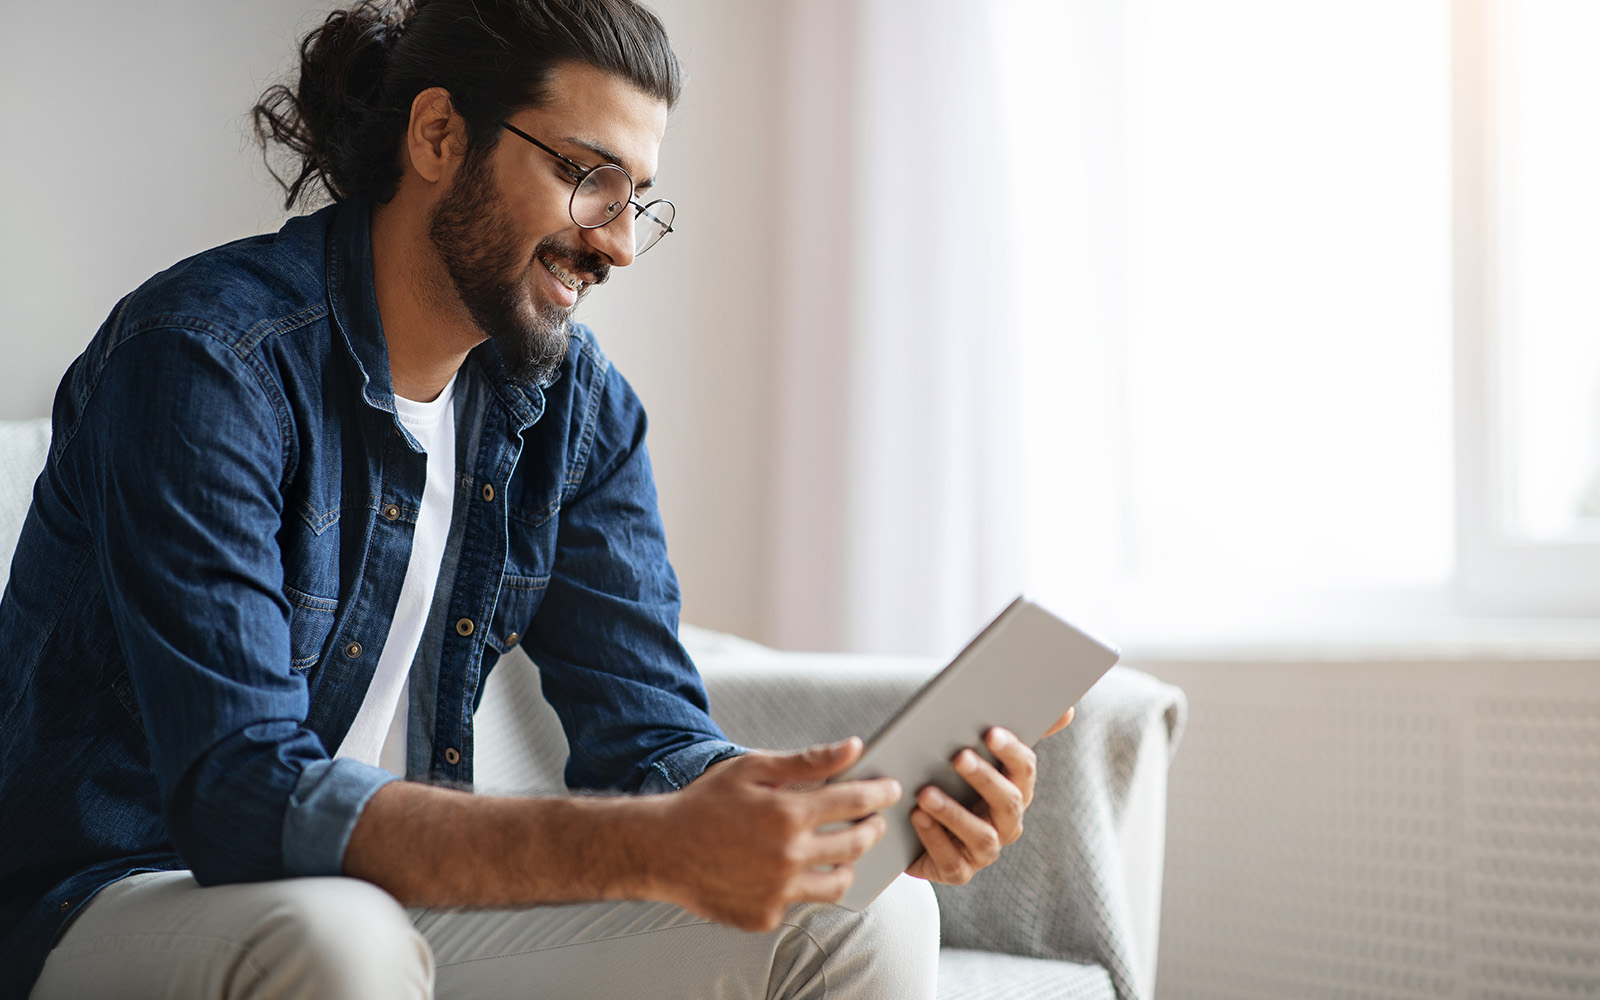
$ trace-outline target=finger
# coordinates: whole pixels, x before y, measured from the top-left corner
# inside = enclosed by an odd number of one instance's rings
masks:
[[[853,883],[855,875],[853,864],[845,863],[829,870],[810,870],[796,876],[792,881],[793,897],[794,902],[836,902],[843,897]]]
[[[963,884],[970,879],[976,868],[962,848],[942,825],[925,810],[919,808],[912,811],[911,820],[926,853],[911,866],[915,873],[934,881],[950,884]]]
[[[860,758],[863,745],[859,738],[851,737],[837,743],[813,746],[797,751],[782,753],[760,752],[745,755],[746,766],[758,782],[776,785],[824,780],[846,770]]]
[[[852,863],[857,860],[882,839],[887,830],[887,821],[880,815],[875,815],[839,830],[815,834],[806,849],[807,865],[824,865],[833,866]]]
[[[1075,716],[1075,707],[1069,707],[1063,715],[1044,733],[1044,738],[1055,734],[1066,728],[1073,720]]]
[[[996,829],[1002,844],[1012,843],[1020,836],[1026,804],[1023,789],[971,750],[965,750],[958,754],[955,763],[956,770],[978,793],[987,809],[987,822]]]
[[[1033,749],[1007,730],[996,727],[986,735],[986,744],[1000,764],[1004,774],[1022,793],[1022,806],[1025,810],[1032,803],[1037,780],[1037,756]]]
[[[934,786],[927,786],[919,793],[917,801],[919,806],[936,820],[961,847],[964,854],[978,867],[988,866],[997,858],[1002,844],[999,833],[994,825],[978,816]]]
[[[842,821],[853,821],[889,808],[902,798],[903,790],[899,782],[889,778],[880,778],[840,782],[797,794],[803,797],[809,812],[809,825],[815,827]]]

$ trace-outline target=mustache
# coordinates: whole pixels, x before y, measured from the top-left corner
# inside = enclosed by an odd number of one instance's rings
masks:
[[[553,238],[546,238],[535,247],[534,256],[555,258],[571,265],[569,269],[593,275],[594,279],[590,284],[594,286],[606,283],[612,267],[594,250],[575,247]]]

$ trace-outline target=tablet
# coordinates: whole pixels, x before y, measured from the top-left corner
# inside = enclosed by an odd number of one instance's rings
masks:
[[[969,747],[996,764],[982,738],[991,727],[1004,727],[1031,745],[1117,661],[1120,652],[1023,597],[1018,597],[944,668],[913,695],[868,741],[861,761],[833,781],[881,777],[897,778],[906,792],[900,801],[882,813],[889,822],[886,835],[856,863],[855,880],[840,904],[855,911],[864,908],[924,851],[909,817],[919,790],[931,783],[970,807],[980,798],[950,764],[959,750]]]

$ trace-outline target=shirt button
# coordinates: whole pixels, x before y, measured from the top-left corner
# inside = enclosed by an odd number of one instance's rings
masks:
[[[470,636],[474,630],[474,623],[468,618],[462,618],[456,622],[455,628],[459,635],[464,636]]]
[[[352,659],[357,658],[362,654],[363,648],[359,642],[353,641],[346,645],[344,651],[347,656]]]
[[[70,910],[72,904],[70,900],[61,900],[58,905],[58,912],[64,913]]]
[[[460,762],[461,756],[458,750],[454,747],[450,747],[445,750],[444,756],[447,763],[454,766]]]
[[[513,646],[520,640],[520,633],[512,632],[505,637],[505,643],[508,647]]]
[[[485,483],[482,488],[482,499],[487,502],[492,502],[495,496],[495,492],[494,488],[491,484]]]
[[[385,518],[392,522],[398,519],[400,515],[400,510],[398,506],[394,504],[388,504],[383,508],[382,513]]]

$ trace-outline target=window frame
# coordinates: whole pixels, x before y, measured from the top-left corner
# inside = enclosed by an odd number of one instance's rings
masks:
[[[1507,527],[1508,443],[1503,432],[1505,399],[1499,384],[1497,358],[1510,331],[1504,329],[1500,307],[1501,267],[1498,236],[1497,95],[1500,71],[1493,38],[1503,0],[1451,0],[1452,121],[1452,284],[1455,375],[1456,547],[1455,587],[1462,610],[1475,615],[1600,616],[1600,542],[1581,539],[1529,540],[1516,537]]]

